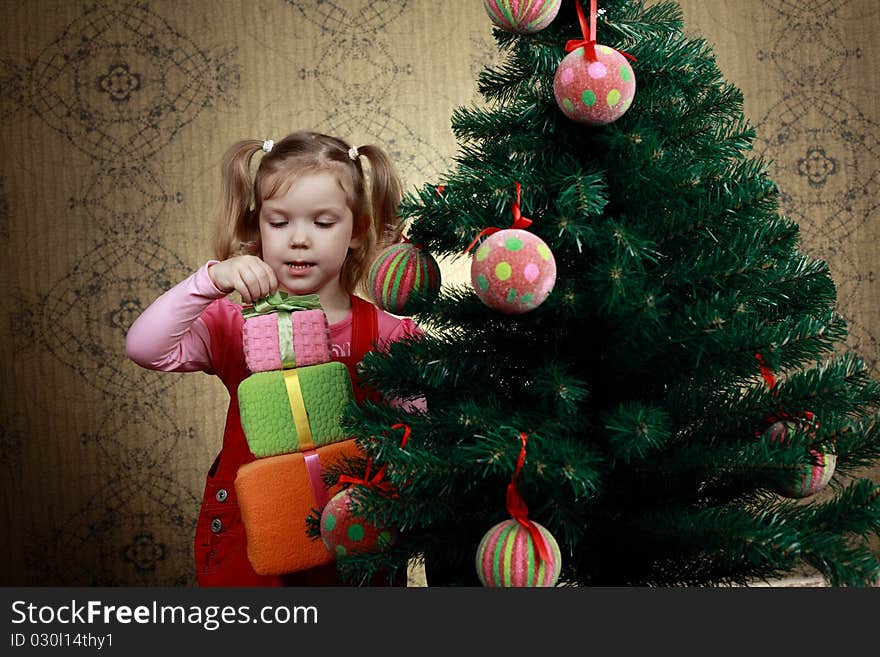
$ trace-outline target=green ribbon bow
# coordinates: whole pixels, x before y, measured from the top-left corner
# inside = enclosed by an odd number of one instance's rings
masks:
[[[298,295],[290,295],[281,290],[257,300],[252,306],[244,306],[241,311],[245,319],[252,317],[281,311],[286,312],[292,312],[302,310],[322,309],[319,299],[318,294]]]

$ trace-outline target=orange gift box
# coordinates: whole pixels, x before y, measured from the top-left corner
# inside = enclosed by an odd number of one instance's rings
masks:
[[[320,472],[328,465],[361,454],[354,440],[350,439],[307,451],[262,458],[240,467],[236,475],[235,485],[247,538],[247,554],[253,568],[259,575],[276,575],[296,572],[333,562],[335,558],[320,540],[314,540],[306,534],[306,519],[313,508],[322,510],[330,498],[342,489],[338,484],[328,490],[321,480]]]

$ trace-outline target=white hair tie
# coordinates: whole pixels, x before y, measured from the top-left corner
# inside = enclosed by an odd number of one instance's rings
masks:
[[[359,153],[357,147],[352,147],[348,150],[348,154],[351,160],[355,161],[359,157]]]
[[[266,139],[263,143],[262,146],[262,150],[267,153],[271,152],[274,146],[274,141],[270,139]]]

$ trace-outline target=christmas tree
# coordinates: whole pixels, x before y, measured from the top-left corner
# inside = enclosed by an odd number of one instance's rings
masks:
[[[353,584],[424,558],[429,585],[480,585],[475,560],[482,539],[495,525],[516,515],[521,526],[539,522],[559,545],[559,585],[712,585],[754,582],[812,568],[833,585],[863,586],[876,582],[880,566],[869,541],[880,532],[880,487],[857,473],[880,459],[877,411],[880,389],[857,356],[845,350],[846,324],[835,311],[836,289],[825,263],[798,251],[799,227],[779,212],[777,187],[767,174],[767,163],[749,153],[754,132],[744,116],[742,92],[723,78],[707,42],[684,36],[682,11],[674,1],[603,0],[599,14],[566,0],[550,25],[496,28],[494,34],[505,60],[481,73],[478,83],[485,104],[456,110],[451,122],[460,147],[453,168],[442,179],[408,193],[401,207],[410,242],[439,257],[486,259],[487,228],[520,228],[543,241],[557,266],[555,284],[546,299],[518,291],[491,303],[484,288],[498,283],[475,275],[474,286],[445,286],[438,297],[414,294],[411,310],[426,336],[365,358],[362,376],[387,399],[424,398],[428,410],[407,412],[397,404],[380,402],[350,408],[345,420],[373,467],[367,482],[363,462],[347,463],[342,469],[364,482],[351,488],[353,512],[377,526],[399,530],[392,544],[339,556],[339,570]],[[569,98],[563,85],[582,73],[560,74],[563,58],[588,68],[606,54],[631,65],[636,91],[630,102],[600,87]],[[618,116],[586,116],[591,105],[606,103]],[[400,422],[411,430],[404,447]]]

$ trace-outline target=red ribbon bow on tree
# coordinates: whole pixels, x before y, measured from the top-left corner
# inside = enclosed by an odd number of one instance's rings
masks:
[[[527,228],[532,224],[532,220],[522,216],[520,204],[521,190],[521,184],[517,181],[515,185],[516,195],[516,199],[511,208],[513,218],[513,222],[509,228],[512,229],[523,229]],[[465,253],[470,252],[479,241],[482,238],[503,230],[498,227],[490,227],[483,230],[479,233],[465,250]]]
[[[758,363],[759,369],[766,383],[768,388],[775,395],[779,393],[776,389],[777,381],[775,376],[763,357],[761,353],[754,353]],[[768,424],[773,424],[778,421],[783,420],[790,420],[794,419],[791,414],[781,410],[778,416],[773,415],[767,418]],[[814,414],[810,411],[803,411],[801,414],[808,423],[813,423],[814,419]]]
[[[410,244],[416,249],[422,251],[425,247],[425,243],[415,243],[410,240],[408,236],[402,234],[401,238],[401,242],[406,244]]]
[[[526,457],[527,434],[520,432],[519,437],[522,444],[515,470],[508,485],[506,495],[506,502],[507,510],[513,518],[528,531],[537,550],[539,558],[546,562],[550,562],[550,552],[545,539],[536,525],[528,519],[528,507],[516,488],[516,483]]]
[[[340,484],[346,483],[354,485],[359,485],[386,493],[396,497],[397,493],[392,490],[391,483],[384,480],[386,466],[384,465],[380,468],[371,476],[372,458],[370,457],[367,461],[363,477],[355,477],[348,475],[341,475],[338,480]],[[404,429],[404,435],[401,441],[400,448],[403,449],[406,445],[412,432],[408,425],[401,423],[393,424],[391,429]]]
[[[582,39],[569,40],[566,44],[565,49],[566,54],[579,48],[584,47],[584,58],[593,61],[597,60],[595,52],[595,48],[597,44],[596,35],[596,25],[598,10],[598,0],[591,0],[590,17],[589,25],[582,9],[580,2],[576,0],[576,7],[583,37]],[[625,52],[617,50],[619,53],[632,61],[636,61],[636,58]]]

